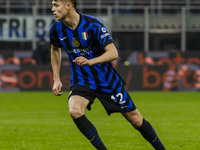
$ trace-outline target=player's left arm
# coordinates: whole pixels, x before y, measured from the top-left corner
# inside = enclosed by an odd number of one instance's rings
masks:
[[[110,62],[118,58],[118,52],[114,44],[112,43],[108,44],[105,48],[105,53],[104,53],[100,56],[89,60],[84,57],[77,57],[73,62],[77,63],[80,66],[86,65],[90,66],[102,63],[109,62]]]

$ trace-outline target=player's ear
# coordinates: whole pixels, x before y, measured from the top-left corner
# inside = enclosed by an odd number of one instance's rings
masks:
[[[67,1],[66,6],[67,10],[70,10],[72,6],[72,4],[68,2]]]

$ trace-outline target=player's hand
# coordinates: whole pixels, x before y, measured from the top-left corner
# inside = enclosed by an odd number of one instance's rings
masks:
[[[72,61],[74,62],[78,65],[81,66],[85,65],[92,66],[92,64],[91,60],[88,60],[87,58],[80,56],[82,57],[78,57],[74,60]]]
[[[61,96],[63,93],[60,92],[62,88],[62,83],[59,81],[54,81],[54,84],[52,90],[55,96]]]

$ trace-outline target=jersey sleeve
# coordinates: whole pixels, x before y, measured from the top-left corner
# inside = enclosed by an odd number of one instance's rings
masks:
[[[99,21],[96,21],[93,25],[93,26],[95,29],[96,34],[95,34],[98,41],[101,46],[101,48],[102,48],[104,49],[108,44],[113,43],[114,43],[114,42],[110,34],[107,30],[105,26]]]
[[[60,47],[61,49],[62,46],[59,40],[58,33],[57,35],[56,28],[56,23],[52,24],[52,26],[50,28],[50,43],[55,46],[58,47]]]

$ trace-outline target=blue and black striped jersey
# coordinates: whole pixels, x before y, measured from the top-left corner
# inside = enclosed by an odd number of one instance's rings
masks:
[[[59,21],[53,24],[50,29],[50,41],[52,45],[59,47],[63,47],[69,56],[71,72],[71,86],[77,84],[87,86],[94,90],[101,91],[107,93],[118,90],[119,87],[124,85],[125,83],[121,77],[118,74],[113,67],[110,62],[96,65],[90,66],[85,65],[81,67],[72,61],[77,57],[83,56],[88,59],[92,59],[101,55],[105,52],[104,48],[109,44],[114,42],[112,38],[105,27],[99,19],[86,15],[80,14],[80,20],[78,25],[75,30],[70,29],[65,25],[63,21]]]

